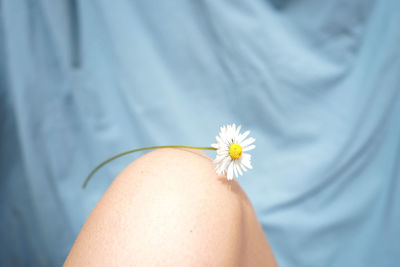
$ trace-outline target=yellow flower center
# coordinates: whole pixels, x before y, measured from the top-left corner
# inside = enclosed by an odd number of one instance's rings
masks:
[[[242,147],[238,144],[234,143],[230,145],[229,150],[229,154],[232,159],[235,160],[240,158],[242,154]]]

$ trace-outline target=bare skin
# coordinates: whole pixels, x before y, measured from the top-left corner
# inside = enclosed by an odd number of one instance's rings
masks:
[[[247,197],[236,181],[230,181],[216,175],[211,158],[201,151],[185,149],[160,149],[148,153],[132,163],[120,173],[91,213],[76,240],[63,266],[278,266],[252,207]]]

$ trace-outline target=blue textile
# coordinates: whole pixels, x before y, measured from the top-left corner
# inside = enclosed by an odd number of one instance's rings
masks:
[[[106,0],[92,1],[0,0],[0,168],[0,266],[61,266],[86,218],[116,174],[139,155],[132,155],[109,164],[97,174],[85,190],[80,189],[83,179],[96,164],[114,154],[128,149],[151,145],[179,144],[204,146],[213,143],[220,125],[235,122],[252,131],[257,147],[252,154],[254,168],[239,179],[253,204],[280,266],[350,266],[354,267],[383,266],[400,267],[400,144],[400,2],[394,0],[278,1],[148,1]]]

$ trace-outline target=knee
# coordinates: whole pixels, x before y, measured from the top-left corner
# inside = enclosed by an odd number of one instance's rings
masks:
[[[243,227],[243,209],[250,205],[244,193],[236,181],[228,181],[224,178],[216,175],[212,161],[205,153],[193,150],[175,149],[159,149],[146,154],[135,161],[119,174],[90,215],[76,241],[69,257],[74,258],[71,254],[88,253],[92,255],[97,254],[97,260],[106,261],[117,257],[122,264],[132,264],[132,260],[143,265],[150,264],[149,260],[163,262],[168,262],[172,265],[190,265],[191,261],[197,264],[209,264],[211,259],[216,266],[229,265],[233,266],[237,264],[241,251]],[[216,259],[222,260],[220,265]],[[130,256],[135,254],[135,260]]]

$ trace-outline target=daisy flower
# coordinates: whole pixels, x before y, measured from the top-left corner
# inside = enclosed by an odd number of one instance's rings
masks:
[[[238,177],[239,175],[243,175],[242,170],[245,171],[252,168],[251,163],[251,155],[245,152],[254,149],[255,145],[252,143],[256,140],[253,137],[245,138],[249,135],[250,131],[247,131],[241,134],[240,132],[241,128],[241,124],[236,128],[236,124],[231,124],[233,125],[221,126],[219,136],[216,136],[217,144],[211,144],[211,146],[217,150],[217,154],[214,162],[216,171],[218,175],[223,175],[227,167],[227,179],[232,180],[234,176]]]

